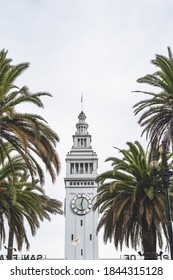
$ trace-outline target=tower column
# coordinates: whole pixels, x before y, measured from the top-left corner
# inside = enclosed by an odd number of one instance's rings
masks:
[[[66,157],[66,177],[64,178],[66,191],[65,216],[65,259],[98,259],[98,238],[96,234],[96,230],[98,222],[98,211],[92,212],[92,204],[94,203],[94,199],[97,193],[97,185],[95,181],[97,174],[98,159],[96,153],[92,150],[91,143],[91,136],[88,132],[88,125],[86,122],[86,117],[83,111],[79,115],[79,120],[76,126],[77,130],[73,137],[73,145]]]

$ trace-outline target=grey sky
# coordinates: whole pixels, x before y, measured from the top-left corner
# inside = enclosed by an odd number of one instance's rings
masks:
[[[107,157],[115,154],[114,146],[124,148],[127,141],[140,140],[141,130],[137,124],[137,119],[133,114],[132,105],[142,97],[131,92],[142,87],[136,83],[136,79],[155,69],[149,63],[156,53],[167,54],[167,46],[173,47],[173,19],[172,15],[173,1],[153,0],[40,0],[0,0],[1,15],[0,20],[0,49],[9,49],[9,55],[15,64],[21,62],[30,62],[30,68],[21,77],[18,82],[19,85],[27,85],[31,91],[49,91],[54,98],[45,98],[45,111],[38,110],[38,113],[43,114],[53,129],[58,133],[61,141],[57,148],[61,161],[61,172],[55,185],[51,185],[49,178],[47,180],[46,189],[49,194],[63,201],[64,197],[65,156],[72,146],[72,135],[75,131],[75,125],[81,109],[80,96],[83,91],[84,97],[84,108],[89,126],[89,131],[92,135],[93,147],[99,158],[99,173],[108,169],[110,165],[103,163]],[[57,216],[49,223],[43,223],[35,239],[31,239],[30,253],[41,253],[46,254],[50,257],[63,257],[64,243],[64,218]],[[120,253],[114,251],[113,245],[104,248],[101,244],[100,255],[113,256]],[[33,110],[27,106],[21,110]],[[142,142],[145,146],[145,138],[142,138]]]

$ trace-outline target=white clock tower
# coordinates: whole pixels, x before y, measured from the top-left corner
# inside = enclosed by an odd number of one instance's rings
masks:
[[[79,116],[79,120],[76,126],[77,130],[73,138],[73,145],[66,158],[66,170],[65,185],[66,191],[65,214],[65,259],[73,260],[98,259],[98,238],[96,234],[96,230],[98,222],[98,211],[93,212],[92,209],[93,200],[97,193],[97,185],[95,181],[97,175],[98,161],[97,154],[92,150],[91,143],[91,136],[88,132],[88,125],[86,122],[86,118],[85,114],[82,110]]]

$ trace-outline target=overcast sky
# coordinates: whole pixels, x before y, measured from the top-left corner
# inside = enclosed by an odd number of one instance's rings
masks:
[[[137,84],[136,79],[155,70],[149,61],[157,54],[167,54],[167,46],[173,47],[173,0],[64,0],[0,0],[0,49],[9,50],[8,55],[13,59],[13,63],[30,62],[30,68],[19,78],[17,85],[27,85],[31,91],[46,91],[52,94],[54,98],[44,98],[45,109],[37,111],[44,116],[50,125],[58,134],[60,138],[60,143],[57,147],[61,162],[61,172],[54,186],[48,177],[45,188],[49,195],[60,200],[64,201],[65,157],[72,145],[72,136],[75,132],[75,127],[81,108],[80,96],[83,91],[84,108],[89,126],[89,131],[92,135],[92,148],[97,152],[99,160],[98,174],[109,169],[109,164],[103,163],[106,158],[116,154],[114,147],[125,148],[127,141],[139,140],[146,146],[145,138],[140,139],[141,129],[137,123],[138,118],[134,116],[132,107],[142,96],[131,92],[135,90],[144,89],[142,85]],[[31,245],[30,254],[42,253],[50,257],[64,257],[64,218],[57,215],[50,223],[46,222],[42,225],[35,238],[31,238]],[[100,234],[100,257],[111,257],[119,255],[111,244],[105,248],[102,244],[102,237]],[[28,112],[34,109],[27,106],[22,109]]]

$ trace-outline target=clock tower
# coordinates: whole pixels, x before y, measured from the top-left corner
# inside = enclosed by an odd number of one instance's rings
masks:
[[[79,120],[76,126],[76,132],[73,136],[73,145],[66,157],[66,169],[65,186],[66,190],[65,209],[65,259],[73,260],[98,259],[98,238],[96,234],[96,230],[98,221],[98,211],[92,211],[92,207],[94,199],[97,193],[97,185],[95,181],[97,175],[98,161],[97,154],[93,150],[91,144],[91,136],[88,132],[88,125],[86,122],[86,115],[82,110],[79,116]]]

